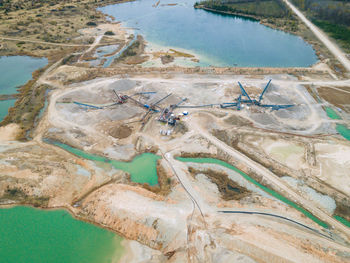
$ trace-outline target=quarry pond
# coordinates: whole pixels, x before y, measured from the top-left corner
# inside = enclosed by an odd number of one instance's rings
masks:
[[[194,0],[187,1],[181,0],[175,2],[163,1],[155,7],[155,0],[138,0],[103,7],[98,10],[114,17],[116,21],[121,21],[125,27],[132,28],[135,33],[143,35],[149,46],[155,45],[185,50],[197,56],[200,60],[200,66],[228,66],[251,67],[308,67],[317,62],[317,57],[311,45],[303,41],[300,37],[267,27],[254,20],[233,16],[219,14],[193,8]]]
[[[13,94],[17,93],[16,87],[17,88],[25,83],[32,78],[32,72],[38,69],[44,67],[48,63],[46,58],[37,58],[26,56],[0,56],[0,69],[2,73],[0,80],[0,95],[6,95]],[[0,122],[7,115],[8,109],[14,105],[16,99],[6,100],[0,101]]]
[[[61,210],[54,210],[46,211],[28,207],[19,206],[17,207],[0,209],[0,223],[2,227],[0,229],[1,242],[0,251],[0,257],[9,263],[28,262],[96,262],[111,262],[116,259],[120,258],[123,251],[121,243],[122,238],[106,230],[85,222],[74,219],[67,211]]]

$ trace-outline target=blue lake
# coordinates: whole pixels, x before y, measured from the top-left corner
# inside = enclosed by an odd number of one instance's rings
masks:
[[[1,74],[0,83],[0,94],[13,94],[18,92],[16,88],[24,84],[32,78],[32,72],[47,65],[48,62],[46,58],[35,58],[27,56],[2,56],[0,59],[0,70]],[[15,100],[9,100],[5,101],[0,101],[0,120],[1,122],[8,112],[8,108],[14,105]]]
[[[249,19],[238,17],[213,13],[193,8],[194,0],[187,1],[183,0],[175,1],[161,1],[157,8],[152,6],[158,1],[150,0],[138,0],[131,2],[111,5],[99,8],[101,12],[114,16],[117,21],[122,21],[124,26],[136,28],[137,32],[145,37],[146,41],[162,46],[185,49],[198,55],[203,66],[231,66],[254,67],[305,67],[316,63],[318,59],[313,48],[299,37],[267,27]],[[177,6],[165,6],[171,3],[177,3]]]
[[[35,58],[27,56],[4,56],[0,58],[0,70],[1,74],[0,83],[0,94],[11,94],[16,93],[16,87],[20,86],[26,83],[30,79],[32,78],[32,72],[47,65],[47,58]]]
[[[4,119],[8,112],[8,109],[13,106],[14,106],[15,102],[15,100],[14,99],[10,99],[12,100],[0,101],[0,121],[2,121]]]

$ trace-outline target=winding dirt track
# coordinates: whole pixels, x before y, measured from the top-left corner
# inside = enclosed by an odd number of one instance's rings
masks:
[[[302,22],[306,24],[306,25],[316,36],[329,50],[350,73],[350,62],[345,55],[338,46],[331,41],[329,39],[326,35],[325,33],[324,33],[309,20],[293,5],[288,1],[290,0],[283,0],[290,9],[299,17]]]
[[[350,229],[342,224],[320,209],[316,207],[311,203],[299,195],[295,192],[287,185],[274,174],[264,167],[257,163],[238,151],[229,146],[212,135],[203,129],[192,119],[191,121],[187,122],[191,130],[193,130],[202,136],[217,147],[225,152],[231,156],[235,159],[244,164],[254,171],[261,175],[270,183],[274,185],[289,198],[294,201],[300,204],[309,211],[317,217],[326,222],[333,227],[336,228],[350,237]]]

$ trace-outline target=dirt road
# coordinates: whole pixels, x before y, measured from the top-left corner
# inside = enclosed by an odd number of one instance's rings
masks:
[[[170,166],[175,174],[182,185],[202,214],[208,213],[210,212],[214,212],[214,211],[202,198],[193,188],[191,183],[186,174],[187,166],[179,161],[175,160],[171,154],[170,153],[166,153],[163,157],[167,162]]]
[[[83,52],[82,53],[79,58],[78,61],[79,62],[81,62],[81,60],[84,56],[86,54],[93,50],[93,49],[99,45],[102,38],[103,38],[104,34],[105,31],[103,31],[100,35],[96,36],[94,41],[92,45],[90,45],[90,47]]]
[[[329,39],[322,31],[307,19],[296,7],[289,2],[289,0],[283,0],[286,4],[309,28],[317,37],[329,50],[350,73],[350,62],[345,55],[338,46],[331,41]]]

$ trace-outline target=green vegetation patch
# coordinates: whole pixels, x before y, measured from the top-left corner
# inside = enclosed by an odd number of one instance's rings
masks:
[[[140,45],[140,41],[138,40],[137,40],[131,45],[121,54],[120,59],[122,59],[128,57],[137,55],[137,51]]]
[[[4,196],[0,196],[0,202],[2,202],[8,200],[14,201],[17,203],[26,204],[30,204],[36,207],[47,207],[48,201],[49,201],[49,197],[43,196],[30,196],[25,193],[22,189],[14,187],[10,188],[8,187],[5,191],[3,195]]]
[[[341,46],[348,52],[350,52],[350,2],[345,0],[340,0],[336,1],[332,0],[291,0],[295,5],[305,13],[307,17],[311,19],[313,23],[319,27],[335,39],[337,43]]]
[[[350,29],[348,26],[336,24],[329,22],[315,19],[314,18],[313,23],[319,27],[327,33],[333,38],[339,41],[339,42],[342,46],[348,50],[350,50]]]
[[[107,31],[106,30],[105,35],[114,35],[116,34],[112,31]]]
[[[350,5],[349,1],[345,0],[291,0],[297,7],[306,12],[308,16],[314,19],[320,20],[327,21],[336,25],[341,25],[339,24],[350,26]]]

